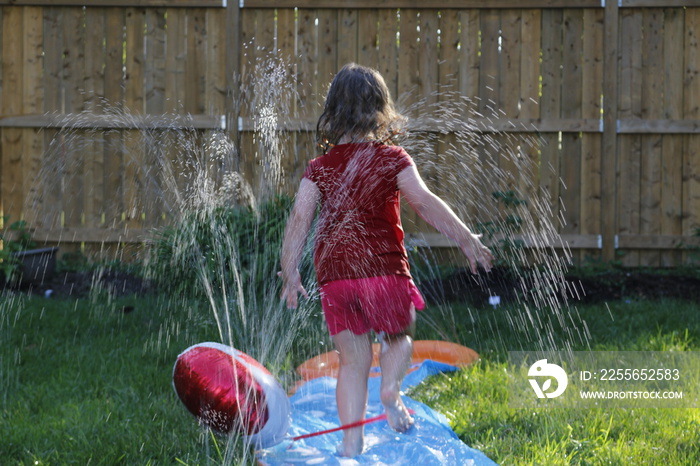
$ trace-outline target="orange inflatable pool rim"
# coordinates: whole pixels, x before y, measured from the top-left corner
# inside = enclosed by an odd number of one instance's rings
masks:
[[[416,340],[413,344],[413,355],[408,373],[417,369],[424,360],[431,360],[459,367],[467,366],[479,359],[478,353],[467,347],[451,342],[432,340]],[[337,377],[339,366],[338,351],[330,351],[314,357],[301,364],[295,371],[306,381],[325,376]],[[374,343],[373,348],[373,356],[372,367],[370,371],[370,377],[382,376],[379,364],[380,343]]]

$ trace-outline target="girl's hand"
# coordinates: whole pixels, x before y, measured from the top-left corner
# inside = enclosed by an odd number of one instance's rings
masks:
[[[472,234],[469,240],[460,245],[461,249],[466,256],[468,260],[470,267],[472,273],[476,274],[479,263],[487,273],[491,270],[494,257],[490,250],[480,241],[481,235]]]
[[[281,296],[281,300],[286,300],[287,308],[290,309],[296,309],[298,302],[298,293],[301,293],[304,297],[308,299],[309,295],[301,283],[301,278],[298,270],[295,270],[290,277],[285,277],[282,272],[278,272],[278,274],[283,280],[283,284]]]

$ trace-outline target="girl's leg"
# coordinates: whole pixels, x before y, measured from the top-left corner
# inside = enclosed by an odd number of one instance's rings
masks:
[[[411,361],[413,348],[412,325],[406,332],[396,335],[384,335],[381,346],[380,361],[382,376],[380,390],[380,397],[386,413],[388,422],[393,429],[399,432],[405,432],[414,422],[403,402],[400,395],[400,388]]]
[[[369,332],[358,336],[347,329],[333,336],[334,343],[339,353],[340,365],[336,390],[336,394],[340,423],[344,425],[362,420],[365,416],[367,400],[367,382],[372,360],[372,347]],[[339,453],[344,456],[353,457],[361,453],[363,448],[363,426],[344,430],[343,444],[342,449]]]

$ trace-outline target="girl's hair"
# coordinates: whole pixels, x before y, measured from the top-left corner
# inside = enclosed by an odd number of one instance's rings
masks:
[[[396,111],[389,91],[381,74],[376,70],[353,63],[348,63],[337,73],[332,82],[325,100],[324,110],[317,123],[317,140],[324,152],[339,142],[343,135],[358,138],[368,138],[391,144],[392,138],[401,132],[407,119]]]

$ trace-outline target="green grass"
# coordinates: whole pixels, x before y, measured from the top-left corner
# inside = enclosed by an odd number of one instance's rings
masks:
[[[0,393],[0,455],[2,464],[51,465],[84,465],[207,464],[220,464],[228,456],[246,456],[242,451],[216,451],[227,446],[221,438],[210,438],[178,400],[172,387],[172,368],[179,352],[191,344],[216,338],[215,329],[205,310],[172,306],[155,298],[123,299],[101,304],[88,300],[51,300],[40,298],[7,298],[1,309],[0,334]],[[134,306],[134,312],[123,313],[124,306]]]
[[[507,336],[518,332],[510,327],[507,309],[487,309],[476,318],[474,334],[479,334],[478,327],[491,329],[490,335],[480,339],[482,360],[473,366],[456,373],[434,377],[411,392],[412,396],[446,415],[454,430],[465,443],[484,452],[498,463],[506,465],[692,465],[700,464],[700,411],[696,409],[515,409],[508,406],[507,352],[509,348]],[[697,351],[700,340],[700,304],[681,301],[659,301],[655,302],[618,302],[577,308],[577,313],[590,331],[591,339],[573,350],[622,351]],[[469,310],[456,308],[455,313],[467,314]]]
[[[85,465],[228,464],[251,463],[252,455],[238,444],[200,428],[175,395],[171,382],[172,366],[178,354],[191,344],[220,338],[210,311],[203,307],[173,304],[163,297],[108,299],[60,300],[5,294],[0,297],[0,464],[15,465]],[[447,338],[467,345],[482,353],[482,362],[457,373],[435,377],[415,390],[412,395],[445,414],[462,440],[502,464],[621,464],[650,464],[681,465],[700,464],[700,418],[697,410],[553,410],[520,410],[508,408],[505,375],[506,354],[509,349],[526,349],[537,342],[536,333],[518,325],[520,309],[476,309],[435,307],[422,313],[418,338]],[[592,305],[569,310],[569,321],[584,323],[592,337],[573,349],[697,351],[700,338],[700,305],[679,301]],[[298,337],[290,357],[274,371],[285,375],[302,360],[328,348],[320,315],[314,315],[313,323]],[[575,341],[570,328],[553,325],[558,319],[538,310],[539,321],[553,341]],[[134,307],[133,312],[123,313],[124,308]]]

